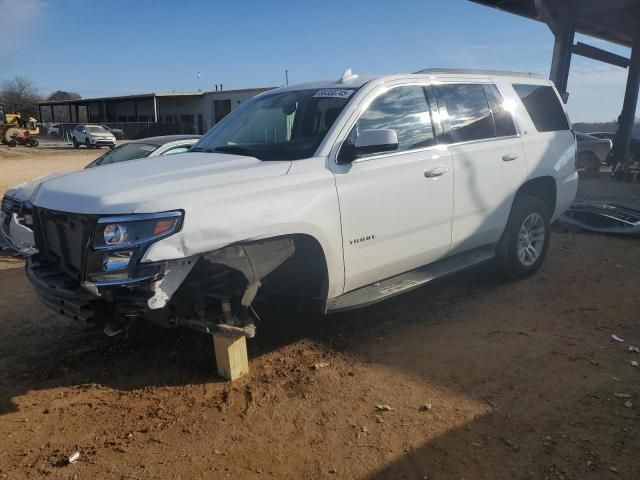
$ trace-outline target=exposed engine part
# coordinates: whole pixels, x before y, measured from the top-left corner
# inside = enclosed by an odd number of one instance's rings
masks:
[[[169,267],[164,278],[156,284],[154,297],[148,301],[163,307],[172,295],[172,288],[178,290],[172,303],[174,311],[171,321],[176,325],[182,325],[209,333],[215,332],[229,336],[245,336],[252,339],[256,330],[255,322],[260,319],[251,305],[262,285],[261,280],[274,271],[295,253],[294,240],[287,238],[283,238],[232,245],[219,250],[202,255],[191,262],[191,269],[179,264],[177,270],[172,274]]]

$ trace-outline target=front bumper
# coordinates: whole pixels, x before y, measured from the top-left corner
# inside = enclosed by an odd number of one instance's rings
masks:
[[[34,244],[33,231],[28,227],[20,223],[17,213],[0,212],[0,238],[12,248],[17,253],[21,255],[31,255],[38,252]]]
[[[69,281],[67,276],[60,270],[50,267],[46,267],[40,264],[32,258],[28,258],[25,266],[27,278],[44,305],[58,314],[82,321],[91,322],[95,316],[94,301],[98,298],[81,288],[73,286]]]
[[[92,145],[101,146],[111,146],[116,144],[115,139],[111,138],[112,139],[106,138],[90,138],[90,142]]]

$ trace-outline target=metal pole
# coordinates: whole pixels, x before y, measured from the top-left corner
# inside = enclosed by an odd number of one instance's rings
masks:
[[[285,69],[285,75],[286,85],[290,84],[289,83],[288,75],[288,71],[289,70]]]
[[[638,91],[640,87],[640,35],[638,35],[633,44],[628,72],[625,94],[622,112],[619,118],[619,125],[616,134],[614,144],[614,156],[615,164],[618,165],[623,163],[629,149],[633,129],[638,98]]]
[[[556,20],[556,26],[561,30],[554,32],[555,40],[549,79],[553,81],[557,89],[566,104],[568,98],[567,89],[571,58],[575,32],[575,15],[573,15],[573,6],[571,5],[560,10],[559,16]]]

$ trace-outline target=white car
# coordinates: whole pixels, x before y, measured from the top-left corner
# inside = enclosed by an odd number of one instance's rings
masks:
[[[425,284],[433,279],[493,259],[509,277],[527,277],[540,267],[550,242],[550,224],[572,204],[577,190],[576,141],[562,103],[551,81],[513,73],[426,70],[412,74],[360,77],[348,71],[338,80],[288,86],[261,94],[241,105],[211,130],[187,154],[128,162],[104,168],[82,170],[43,182],[33,195],[33,225],[38,253],[27,260],[27,277],[47,306],[72,317],[107,322],[104,332],[117,333],[135,319],[146,319],[169,327],[186,326],[208,332],[223,331],[252,337],[260,304],[282,298],[309,299],[321,312],[332,313],[371,304]]]
[[[0,239],[4,239],[17,253],[24,255],[36,253],[32,228],[32,211],[30,200],[35,190],[43,182],[67,174],[68,171],[38,178],[11,188],[5,193],[0,211]],[[114,164],[141,158],[178,154],[187,152],[199,139],[201,135],[167,135],[130,141],[108,151],[86,166],[85,169]]]
[[[60,136],[61,130],[61,124],[56,123],[52,123],[52,124],[47,125],[47,135],[51,135]]]
[[[77,125],[72,132],[72,141],[74,148],[79,148],[80,145],[84,145],[88,148],[98,148],[102,146],[107,146],[110,148],[115,148],[116,140],[114,134],[100,125]]]

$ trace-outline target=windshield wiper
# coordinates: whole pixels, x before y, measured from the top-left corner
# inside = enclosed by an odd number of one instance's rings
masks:
[[[212,152],[212,150],[208,148],[200,147],[193,147],[188,151],[193,152]]]
[[[219,146],[210,151],[216,152],[225,153],[236,155],[247,156],[255,157],[255,153],[245,148],[233,145],[228,145],[224,146]]]

